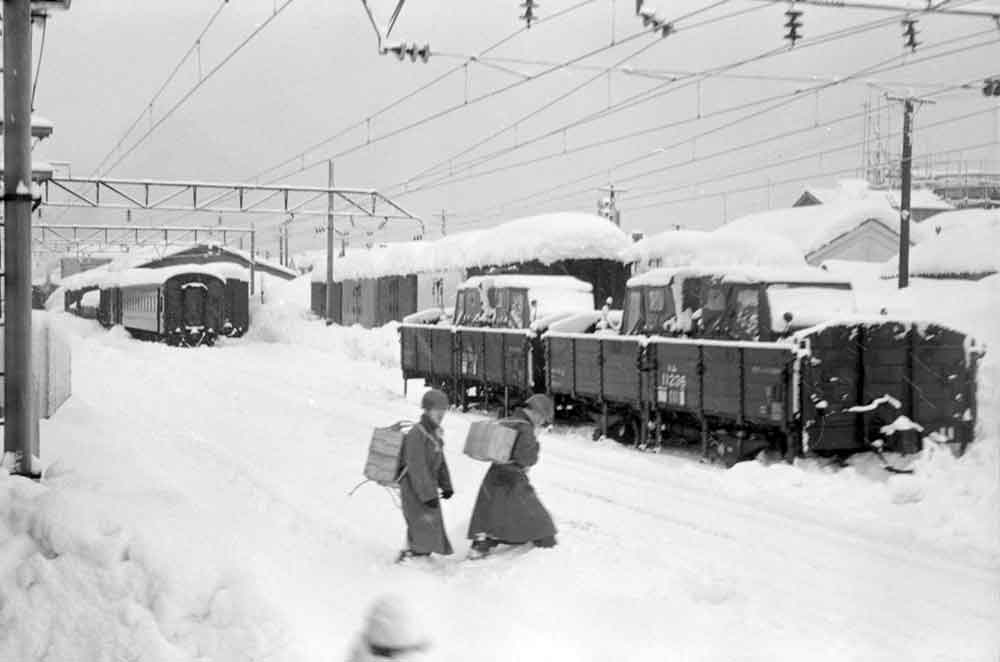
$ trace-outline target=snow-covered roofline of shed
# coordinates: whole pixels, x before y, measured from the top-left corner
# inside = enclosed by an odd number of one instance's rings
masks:
[[[630,237],[607,219],[598,215],[580,212],[557,212],[516,219],[486,229],[452,234],[434,241],[393,242],[361,250],[351,250],[343,257],[334,257],[334,281],[389,276],[454,271],[478,267],[496,266],[537,261],[547,265],[567,259],[600,259],[619,260],[621,252],[632,243]],[[321,283],[326,277],[326,259],[316,259],[310,280]]]
[[[806,266],[781,268],[777,267],[759,267],[740,265],[731,266],[711,265],[700,265],[683,267],[655,269],[630,279],[627,283],[627,287],[656,286],[667,286],[675,279],[706,277],[720,278],[723,282],[736,283],[787,283],[824,284],[850,286],[851,281],[818,268]]]
[[[530,291],[542,289],[547,290],[560,290],[571,292],[592,293],[593,289],[591,284],[571,276],[527,275],[515,274],[508,274],[504,275],[489,275],[472,277],[463,282],[458,289],[463,290],[483,288],[510,289],[526,289]]]
[[[732,232],[723,234],[712,232],[685,230],[663,232],[647,237],[625,248],[620,255],[623,262],[636,263],[638,267],[652,266],[665,268],[695,265],[705,266],[715,264],[721,265],[742,264],[752,266],[786,267],[805,266],[806,262],[803,253],[794,243],[782,236],[763,232]]]

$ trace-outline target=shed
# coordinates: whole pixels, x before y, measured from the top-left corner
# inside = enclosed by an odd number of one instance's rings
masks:
[[[898,252],[899,234],[899,216],[888,204],[876,202],[850,201],[772,210],[744,216],[716,230],[720,234],[736,233],[750,236],[762,233],[782,236],[797,246],[809,264],[816,265],[830,259],[872,262],[882,262]],[[911,228],[911,244],[915,244],[924,233],[915,223]]]

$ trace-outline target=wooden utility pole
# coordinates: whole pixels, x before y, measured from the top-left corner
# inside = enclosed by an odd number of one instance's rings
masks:
[[[912,97],[899,98],[886,96],[890,101],[902,101],[904,110],[902,131],[901,174],[899,246],[898,257],[898,289],[908,288],[909,280],[909,261],[911,205],[912,145],[912,122],[916,104],[933,102]]]

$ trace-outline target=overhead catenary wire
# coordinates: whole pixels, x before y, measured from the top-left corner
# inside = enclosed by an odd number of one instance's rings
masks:
[[[683,198],[659,201],[634,206],[630,205],[623,207],[622,211],[635,211],[655,207],[666,206],[756,191],[775,186],[809,180],[819,177],[840,175],[853,173],[857,171],[857,167],[851,167],[796,176],[779,180],[772,180],[766,183],[708,193],[703,193]],[[946,150],[938,150],[924,155],[930,157],[951,154],[957,151],[968,152],[992,147],[1000,143],[997,139],[990,141],[950,148]]]
[[[454,217],[461,217],[481,215],[498,208],[518,207],[522,203],[554,193],[561,189],[598,177],[605,176],[607,172],[634,164],[656,156],[658,152],[652,152],[631,158],[529,194],[475,211],[453,213]],[[905,60],[906,56],[897,56],[854,73],[851,77],[863,76],[876,72],[902,68],[953,54],[996,44],[998,39],[992,39],[980,43],[916,60],[912,59]],[[693,137],[695,139],[707,136],[740,123],[739,119],[723,127],[718,127]],[[980,36],[984,32],[978,32],[937,45],[939,47],[959,41],[964,41],[975,36]],[[800,91],[803,97],[819,88],[831,87],[832,83]],[[591,191],[590,187],[553,199],[557,200],[577,195],[585,191]],[[903,59],[905,61],[889,66],[893,61]],[[781,106],[787,105],[792,99],[780,102]],[[623,181],[630,181],[631,177],[624,177]],[[775,110],[779,105],[775,105],[768,110]],[[691,137],[680,143],[690,142]],[[458,222],[453,228],[463,224]]]
[[[697,81],[691,81],[679,86],[665,89],[677,81],[670,81],[633,96],[608,108],[555,128],[535,137],[484,156],[479,160],[471,160],[457,165],[458,172],[479,165],[485,162],[521,149],[545,139],[563,134],[567,130],[605,117],[612,112],[618,112],[680,90],[692,85]],[[799,46],[798,50],[818,45],[841,38],[845,32],[853,33],[857,30],[865,31],[880,28],[893,23],[894,19],[883,19],[872,23],[828,34]],[[860,76],[856,75],[841,78],[801,91],[796,91],[792,96],[809,93],[837,85],[841,85]],[[394,185],[386,190],[393,192],[401,189],[405,194],[417,190],[412,187],[414,177]],[[702,78],[715,76],[715,72],[707,71],[696,74]],[[992,34],[993,30],[984,30],[968,37]],[[454,175],[456,168],[454,164],[449,164],[449,177]],[[640,98],[651,93],[656,94],[645,99]],[[726,68],[734,68],[742,63],[737,63]],[[785,49],[779,49],[778,54],[788,51]],[[767,57],[766,53],[760,57]]]
[[[204,84],[210,80],[240,52],[287,9],[296,0],[285,0],[282,4],[278,5],[268,17],[258,25],[240,42],[224,56],[222,60],[210,69],[144,133],[105,170],[105,174],[112,170],[134,152],[164,123],[198,91]]]
[[[395,108],[400,104],[429,89],[438,83],[454,74],[462,72],[467,64],[496,50],[527,31],[528,27],[522,27],[506,35],[499,40],[491,44],[477,55],[464,57],[464,62],[450,69],[403,95],[384,105],[364,118],[339,130],[284,160],[257,173],[253,178],[257,180],[286,166],[303,161],[309,154],[320,148],[333,142],[354,130],[365,126],[369,122]],[[553,14],[533,21],[535,27],[563,17],[586,6],[596,3],[599,0],[582,0]]]
[[[188,49],[176,64],[163,82],[138,114],[135,119],[111,149],[100,161],[91,174],[93,176],[100,172],[104,165],[124,143],[147,114],[152,111],[154,105],[177,75],[183,66],[199,48],[204,38],[228,4],[229,0],[222,0]]]

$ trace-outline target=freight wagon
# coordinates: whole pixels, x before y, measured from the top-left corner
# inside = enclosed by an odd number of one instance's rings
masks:
[[[527,334],[527,343],[496,343],[490,351],[483,341],[465,338],[461,323],[478,317],[476,295],[463,291],[456,302],[455,326],[402,325],[402,375],[448,388],[466,405],[470,393],[488,404],[490,394],[518,395],[546,391],[556,400],[558,414],[566,421],[594,421],[596,433],[641,446],[690,445],[729,464],[767,449],[792,457],[804,453],[848,453],[874,449],[914,452],[925,435],[963,447],[972,439],[975,421],[975,379],[979,354],[974,340],[946,326],[879,317],[823,322],[854,310],[850,285],[816,269],[690,269],[654,270],[630,281],[620,335],[609,328],[597,333],[579,332],[600,317],[598,313],[567,315]],[[468,369],[472,357],[484,364],[490,356],[494,370],[475,372]]]

